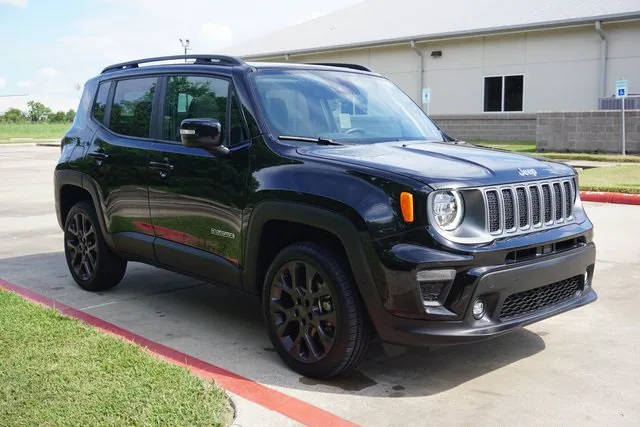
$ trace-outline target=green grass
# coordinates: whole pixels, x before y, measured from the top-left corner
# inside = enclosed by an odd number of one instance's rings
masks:
[[[7,143],[10,138],[23,138],[46,139],[59,139],[63,137],[67,130],[71,127],[71,123],[0,123],[0,143]]]
[[[535,141],[498,141],[478,140],[475,141],[469,141],[473,144],[477,145],[503,149],[511,151],[527,153],[536,153],[536,145]]]
[[[640,193],[640,165],[616,165],[616,166],[585,169],[579,172],[579,182],[581,190],[594,191],[608,191],[626,193]]]
[[[535,141],[473,141],[474,144],[524,153],[535,153],[551,159],[562,160],[577,160],[600,161],[630,163],[635,163],[640,162],[640,155],[629,155],[625,156],[614,154],[575,153],[545,152],[536,152],[536,146]]]
[[[232,412],[227,395],[212,382],[203,381],[183,368],[164,362],[132,344],[103,333],[80,322],[29,302],[9,292],[0,291],[0,425],[228,425],[232,420]]]

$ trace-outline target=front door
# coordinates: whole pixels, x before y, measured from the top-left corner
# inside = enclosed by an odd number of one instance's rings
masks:
[[[164,100],[161,129],[161,134],[152,145],[152,152],[149,164],[150,172],[149,196],[151,217],[156,239],[155,249],[158,262],[220,281],[237,283],[239,268],[242,244],[241,234],[242,216],[246,194],[245,188],[248,171],[248,144],[244,124],[234,99],[231,81],[223,77],[173,75],[164,78],[163,84]],[[229,150],[228,154],[184,145],[180,141],[180,123],[186,118],[206,118],[218,120],[222,126],[223,143]]]

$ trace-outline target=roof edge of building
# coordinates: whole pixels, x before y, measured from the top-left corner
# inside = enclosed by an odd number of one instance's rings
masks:
[[[527,31],[551,28],[559,28],[586,25],[598,21],[606,22],[617,21],[627,21],[640,19],[640,10],[637,11],[578,18],[505,26],[470,30],[466,31],[459,31],[393,38],[336,45],[331,45],[302,49],[286,50],[256,54],[240,55],[241,59],[254,60],[280,58],[287,56],[314,54],[332,51],[379,47],[415,42],[422,42],[445,39],[479,36],[512,32]]]

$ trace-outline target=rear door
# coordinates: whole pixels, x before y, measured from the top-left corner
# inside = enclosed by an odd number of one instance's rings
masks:
[[[86,161],[91,163],[93,181],[88,185],[94,185],[100,200],[106,226],[119,250],[148,259],[153,259],[153,237],[148,200],[148,162],[151,145],[150,136],[154,105],[157,100],[158,76],[120,79],[102,82],[99,87],[93,109],[93,120],[100,124],[87,153]]]
[[[160,133],[152,146],[152,156],[150,160],[150,208],[153,226],[156,235],[155,250],[158,261],[162,264],[227,283],[238,285],[241,250],[241,229],[249,161],[247,134],[241,114],[234,99],[231,80],[223,76],[199,75],[168,75],[162,82],[163,101]],[[222,126],[223,145],[230,150],[226,153],[185,146],[181,143],[179,130],[181,121],[188,118],[205,118],[219,120]]]

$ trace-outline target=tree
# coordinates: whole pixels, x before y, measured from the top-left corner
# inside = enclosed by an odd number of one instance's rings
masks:
[[[48,116],[48,121],[56,123],[57,122],[63,122],[67,121],[65,112],[61,111],[57,111],[57,112],[52,114]]]
[[[46,121],[52,114],[52,110],[40,102],[36,101],[30,101],[27,103],[29,108],[27,114],[28,118],[33,122],[39,122]]]
[[[0,121],[7,122],[15,123],[22,122],[26,121],[27,119],[26,115],[20,110],[16,108],[9,108],[4,114],[0,116]]]
[[[72,108],[65,113],[65,120],[69,122],[71,122],[74,120],[76,112],[75,114],[75,112]]]

